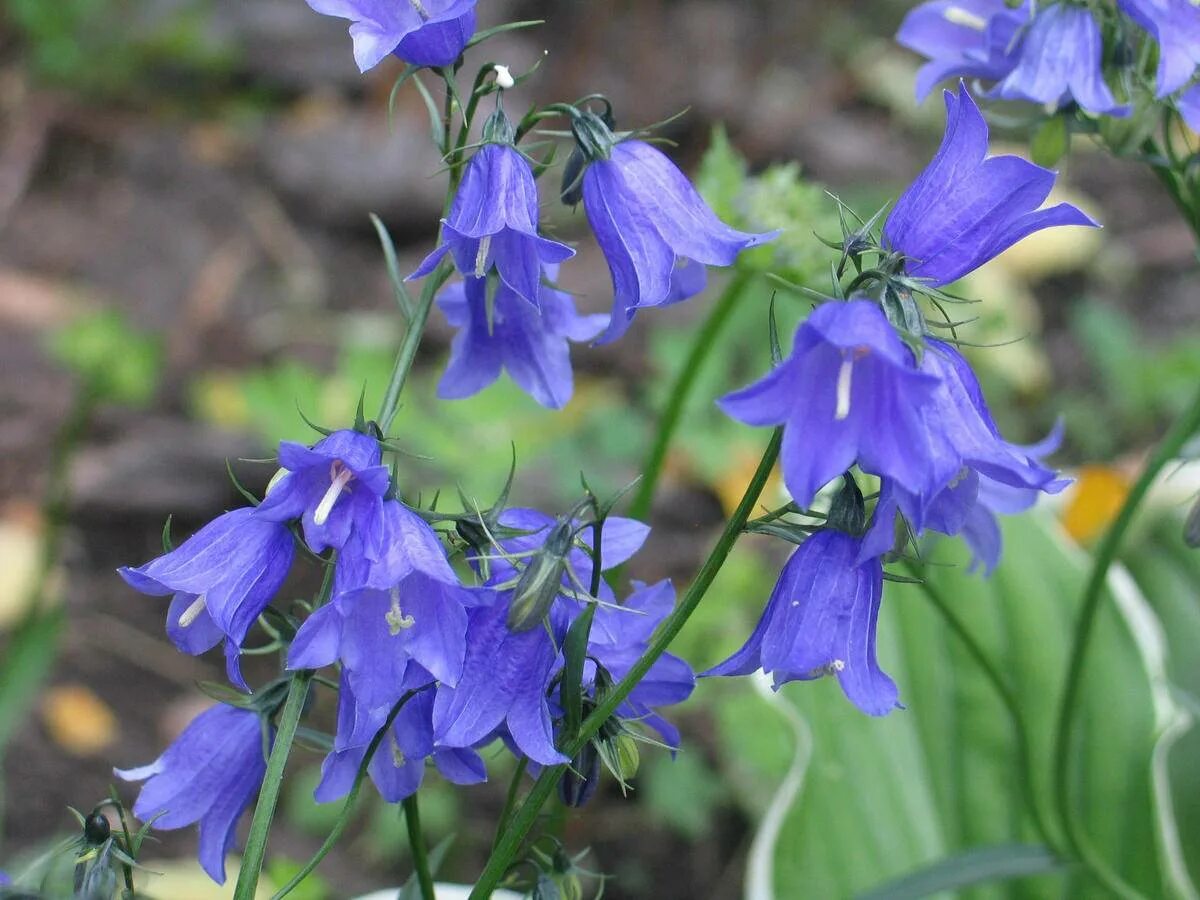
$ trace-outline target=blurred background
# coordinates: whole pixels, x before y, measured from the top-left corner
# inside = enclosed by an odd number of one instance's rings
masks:
[[[406,272],[433,246],[442,190],[424,108],[414,90],[401,90],[391,123],[386,105],[399,62],[358,75],[343,21],[314,15],[302,0],[5,0],[0,15],[0,752],[3,756],[1,868],[11,869],[75,827],[66,807],[89,808],[107,793],[111,768],[149,762],[207,701],[193,684],[223,677],[218,659],[181,656],[163,635],[165,604],[130,591],[113,571],[157,554],[165,520],[179,536],[240,501],[225,469],[260,491],[273,469],[257,463],[279,439],[313,439],[299,413],[331,427],[350,421],[362,384],[376,406],[401,332],[371,212],[388,224]],[[926,163],[942,134],[941,102],[913,103],[915,60],[889,41],[909,4],[893,0],[482,2],[481,26],[544,17],[546,26],[497,38],[486,54],[519,70],[545,58],[526,98],[546,102],[604,91],[627,128],[688,111],[667,128],[674,154],[723,216],[746,228],[786,227],[784,239],[745,264],[746,286],[724,347],[708,361],[653,511],[654,536],[630,576],[687,585],[754,467],[766,435],[722,419],[711,401],[767,366],[768,267],[801,284],[826,285],[830,255],[812,235],[839,235],[833,192],[866,216],[898,194]],[[565,816],[564,841],[610,880],[607,898],[736,898],[747,882],[786,897],[846,897],[964,847],[1032,839],[1002,705],[916,589],[890,585],[880,653],[908,708],[880,722],[863,718],[827,679],[764,697],[749,680],[704,684],[674,717],[686,734],[677,760],[647,748],[628,798],[608,783],[585,814]],[[1102,233],[1070,229],[1029,240],[972,278],[963,293],[985,298],[969,340],[1003,345],[974,355],[1000,422],[1011,440],[1036,440],[1062,416],[1068,435],[1059,461],[1080,479],[1054,511],[1011,523],[1008,561],[990,583],[964,572],[961,546],[935,547],[935,582],[996,656],[1027,711],[1041,770],[1085,548],[1119,503],[1140,457],[1200,381],[1200,287],[1191,237],[1148,172],[1077,142],[1060,189],[1106,225]],[[1081,731],[1079,800],[1103,850],[1154,897],[1200,863],[1200,745],[1187,733],[1189,690],[1200,689],[1200,654],[1183,639],[1197,623],[1200,564],[1177,536],[1191,491],[1182,475],[1167,484],[1126,555],[1134,580],[1121,609],[1154,607],[1161,627],[1148,635],[1111,610],[1101,624]],[[691,334],[723,285],[718,274],[705,298],[643,316],[616,346],[575,348],[577,395],[562,414],[542,410],[505,380],[470,401],[434,402],[451,331],[436,313],[399,421],[416,486],[494,497],[518,442],[517,502],[559,511],[575,497],[581,467],[593,484],[613,491],[633,478]],[[786,550],[777,543],[745,540],[676,648],[699,670],[739,646],[766,598]],[[303,896],[341,898],[404,880],[409,869],[399,810],[363,799],[357,820]],[[421,802],[433,839],[456,834],[442,875],[468,881],[486,854],[508,774],[497,753],[490,785],[454,791],[433,779]],[[298,752],[271,844],[271,876],[278,884],[319,846],[340,808],[311,804],[320,756]],[[555,231],[582,244],[563,281],[588,311],[609,308],[608,274],[579,213],[551,206],[548,183],[542,196]],[[153,895],[178,898],[223,897],[191,861],[196,835],[189,828],[148,849]],[[1062,896],[1064,875],[1023,881],[1021,895]],[[1184,837],[1172,848],[1166,813]]]

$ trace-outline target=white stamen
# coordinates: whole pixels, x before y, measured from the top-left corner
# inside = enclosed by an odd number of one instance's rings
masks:
[[[405,755],[399,746],[394,733],[391,737],[391,752],[393,764],[396,768],[400,768],[406,765],[407,760]]]
[[[490,246],[492,239],[492,235],[487,235],[480,240],[475,262],[475,277],[483,277],[486,273],[487,260],[490,250]]]
[[[391,636],[396,636],[402,631],[411,628],[415,625],[415,618],[411,615],[405,615],[400,607],[399,588],[391,588],[391,609],[384,615]]]
[[[313,520],[315,525],[320,526],[324,525],[333,509],[334,505],[347,485],[354,477],[354,472],[339,461],[335,461],[331,466],[330,473],[331,483],[314,512]]]
[[[178,622],[179,627],[186,628],[195,622],[195,621],[206,608],[206,595],[202,594],[186,608],[180,616]]]
[[[290,474],[289,470],[281,468],[274,473],[267,486],[264,496],[268,496],[271,492],[286,476]]]
[[[424,22],[428,22],[431,17],[429,13],[425,8],[420,0],[409,0],[411,6],[414,10]]]
[[[515,86],[515,80],[511,74],[509,67],[504,65],[496,64],[494,67],[496,86],[502,90],[510,89]]]
[[[835,673],[843,671],[845,667],[845,662],[840,659],[834,659],[829,663],[829,668],[832,673]]]
[[[988,24],[988,20],[959,6],[950,6],[944,10],[943,17],[952,24],[969,28],[982,32],[986,30]]]
[[[851,391],[854,360],[854,356],[847,356],[842,361],[838,375],[836,389],[836,400],[835,421],[843,421],[849,416],[851,403]]]

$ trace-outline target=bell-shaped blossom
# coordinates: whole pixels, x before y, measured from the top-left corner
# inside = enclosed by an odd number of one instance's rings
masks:
[[[420,278],[432,272],[447,253],[451,254],[458,270],[465,277],[484,277],[495,267],[501,281],[514,293],[536,308],[538,303],[543,265],[561,263],[576,253],[571,247],[538,235],[539,204],[536,183],[529,163],[513,145],[493,142],[486,144],[472,156],[466,167],[448,216],[443,222],[443,244],[427,257],[409,279]]]
[[[547,766],[568,761],[556,748],[547,692],[554,672],[562,665],[555,635],[565,634],[563,610],[558,605],[551,610],[551,633],[541,626],[512,633],[506,625],[512,593],[505,593],[495,604],[476,608],[469,613],[466,656],[461,679],[454,686],[440,685],[433,708],[433,725],[436,744],[449,747],[473,747],[505,728],[519,753]]]
[[[988,157],[988,131],[985,119],[961,81],[956,94],[946,91],[947,123],[943,142],[930,164],[898,200],[884,225],[883,236],[885,247],[905,254],[908,275],[927,280],[931,287],[941,287],[971,272],[1023,238],[1041,229],[1063,225],[1095,226],[1095,222],[1072,205],[1063,203],[1044,209],[1040,208],[1054,186],[1055,173],[1013,155]]]
[[[613,680],[621,681],[648,648],[653,633],[675,607],[675,592],[671,581],[665,580],[652,585],[634,582],[634,590],[621,605],[602,605],[597,608],[589,634],[588,651],[584,674],[584,687],[590,693],[594,693],[597,664],[602,666]],[[656,708],[681,703],[690,696],[695,684],[695,675],[686,661],[669,653],[663,653],[615,712],[619,718],[639,722],[655,730],[669,747],[677,748],[680,740],[678,730],[656,712]]]
[[[899,706],[896,684],[878,665],[876,654],[876,629],[882,594],[882,565],[877,557],[859,562],[860,540],[838,530],[822,530],[802,543],[785,565],[760,620],[746,644],[727,660],[701,675],[745,675],[760,669],[773,676],[776,688],[789,681],[814,679],[827,675],[835,675],[846,697],[867,715],[884,715]]]
[[[864,471],[894,479],[913,493],[927,495],[936,492],[960,467],[957,461],[936,457],[923,409],[930,404],[939,386],[938,377],[918,370],[911,350],[905,346],[877,304],[865,299],[830,302],[819,305],[797,331],[791,356],[759,381],[718,401],[729,416],[752,426],[785,425],[781,459],[785,483],[797,504],[808,507],[819,488],[857,463]]]
[[[237,821],[258,793],[266,768],[262,721],[256,712],[220,704],[198,715],[157,760],[147,766],[114,772],[126,781],[146,781],[133,808],[134,815],[145,822],[154,819],[152,828],[169,831],[199,822],[199,860],[206,873],[220,885],[225,881],[224,860],[235,842]]]
[[[306,0],[315,12],[349,20],[355,60],[360,70],[366,72],[392,53],[415,65],[444,66],[457,60],[475,30],[475,0]]]
[[[1117,0],[1120,8],[1151,35],[1159,45],[1157,77],[1157,96],[1164,97],[1180,89],[1190,81],[1200,63],[1200,8],[1191,0]]]
[[[340,660],[359,705],[372,711],[391,706],[403,694],[402,686],[409,666],[416,663],[442,683],[455,685],[462,675],[467,646],[468,608],[483,600],[478,592],[431,578],[422,572],[413,571],[389,588],[363,588],[344,592],[314,612],[302,625],[289,649],[288,664],[289,669],[318,669]]]
[[[382,798],[389,803],[400,802],[417,791],[423,780],[427,761],[431,761],[448,781],[461,785],[480,783],[487,780],[486,767],[481,757],[471,748],[441,748],[434,745],[432,722],[434,692],[432,686],[419,690],[405,701],[372,758],[367,771]],[[322,763],[322,778],[314,792],[317,802],[330,802],[344,797],[352,788],[358,771],[375,736],[385,724],[389,710],[365,710],[359,706],[348,680],[343,676],[339,693],[337,734],[334,748]]]
[[[373,545],[378,546],[382,521],[382,502],[390,484],[390,471],[381,462],[381,449],[374,437],[351,430],[338,430],[310,448],[287,440],[279,445],[278,460],[284,473],[271,487],[254,515],[267,521],[284,522],[297,519],[301,521],[306,543],[315,554],[332,547],[340,549],[348,540],[353,527]]]
[[[294,554],[294,540],[286,525],[257,517],[253,508],[242,508],[224,514],[211,521],[178,547],[140,567],[124,567],[117,571],[132,588],[152,596],[174,595],[168,613],[167,631],[174,645],[191,655],[199,655],[225,639],[230,680],[246,689],[238,667],[238,651],[252,625],[277,592],[289,572]]]
[[[449,563],[445,550],[432,527],[414,511],[397,500],[383,500],[379,517],[366,534],[354,529],[339,553],[335,569],[333,596],[337,597],[344,592],[366,587],[389,589],[414,572],[419,572],[434,580],[457,586],[461,581]]]
[[[680,275],[680,266],[688,260],[705,265],[730,266],[743,250],[770,241],[779,233],[754,234],[741,232],[723,223],[704,201],[679,168],[657,149],[642,141],[630,140],[612,145],[609,157],[591,162],[583,175],[582,194],[586,215],[609,265],[614,287],[614,305],[610,324],[601,341],[611,341],[625,332],[638,309],[677,302],[689,290],[691,274]]]
[[[1003,0],[933,0],[921,4],[907,14],[896,36],[897,42],[930,60],[917,73],[916,92],[918,101],[922,101],[940,81],[953,77],[976,78],[987,81],[997,81],[1005,77],[1017,63],[1020,29],[1029,19],[1029,0],[1014,9]]]
[[[1125,116],[1130,108],[1118,104],[1105,81],[1102,66],[1103,41],[1100,28],[1088,7],[1071,3],[1040,4],[1022,39],[1017,63],[992,92],[999,98],[1026,101],[1058,108],[1073,102],[1087,112],[1097,115]]]
[[[452,342],[450,360],[438,386],[438,396],[448,400],[471,396],[497,380],[503,367],[523,391],[547,408],[563,408],[573,393],[573,379],[568,342],[589,341],[606,328],[608,315],[578,315],[572,296],[543,284],[539,285],[538,304],[534,308],[504,283],[496,285],[489,323],[487,278],[468,277],[462,282],[449,286],[437,302],[451,324],[460,330]],[[557,266],[546,266],[546,277],[552,282],[557,274]]]

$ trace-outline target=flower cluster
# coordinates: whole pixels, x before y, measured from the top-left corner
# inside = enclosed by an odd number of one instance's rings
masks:
[[[1189,0],[1119,0],[1113,7],[1053,0],[1012,4],[1002,0],[929,0],[908,14],[897,35],[898,42],[928,59],[917,77],[918,100],[927,95],[938,82],[951,77],[971,77],[993,84],[988,97],[1032,102],[1054,110],[1075,106],[1093,116],[1126,116],[1131,106],[1114,96],[1114,85],[1129,100],[1136,99],[1140,80],[1159,101],[1170,98],[1193,129],[1200,123],[1200,87],[1192,83],[1200,63],[1200,7]],[[1140,37],[1153,43],[1154,54],[1140,53],[1135,45]],[[1140,71],[1138,60],[1157,58],[1153,71]]]
[[[1058,492],[1066,484],[1039,461],[1055,446],[1021,447],[1004,440],[993,421],[971,367],[952,343],[932,337],[925,323],[880,301],[919,292],[937,296],[940,288],[980,266],[1024,236],[1050,226],[1095,224],[1067,203],[1040,210],[1054,180],[1054,174],[1013,156],[986,157],[988,129],[974,102],[961,84],[957,94],[946,93],[948,120],[944,141],[930,165],[894,206],[882,229],[877,297],[864,293],[820,304],[798,328],[790,356],[761,380],[721,400],[727,414],[750,425],[783,425],[782,464],[785,483],[798,509],[807,509],[824,486],[853,468],[877,478],[881,487],[870,524],[860,515],[829,515],[828,528],[805,540],[786,566],[756,630],[742,650],[707,674],[741,674],[762,667],[780,683],[835,672],[847,696],[865,712],[881,715],[898,705],[896,687],[875,662],[875,629],[882,593],[883,559],[894,550],[897,514],[915,537],[927,529],[965,537],[980,564],[991,570],[1001,552],[994,514],[1028,508],[1039,493]]]
[[[287,667],[294,671],[339,667],[337,726],[315,795],[323,803],[346,795],[369,752],[369,775],[385,800],[396,803],[418,790],[428,761],[449,781],[465,785],[488,777],[478,749],[498,739],[534,763],[550,765],[568,761],[555,746],[563,709],[564,640],[573,622],[592,604],[604,604],[594,615],[580,688],[591,698],[626,673],[674,602],[669,583],[640,587],[621,605],[602,580],[593,597],[592,524],[516,508],[497,512],[494,526],[504,537],[470,557],[476,577],[463,581],[433,527],[396,497],[379,439],[370,433],[335,431],[311,447],[285,442],[279,448],[280,469],[261,504],[221,515],[175,549],[138,568],[120,570],[129,585],[150,595],[173,594],[167,631],[180,649],[197,655],[224,640],[230,680],[248,692],[238,661],[248,634],[287,578],[299,544],[307,555],[329,554],[331,595],[296,626],[287,651]],[[156,763],[117,773],[128,780],[147,780],[134,810],[164,829],[200,822],[202,865],[219,882],[238,818],[255,794],[263,777],[279,692],[270,689],[238,706],[220,705],[201,714]],[[679,736],[655,710],[688,697],[694,678],[683,660],[665,656],[618,710],[618,720],[642,721],[673,747]],[[612,517],[601,523],[601,563],[606,569],[623,563],[639,549],[649,529],[635,521]],[[520,620],[513,612],[529,598],[532,581],[542,597],[536,611]],[[541,573],[551,571],[548,594]]]

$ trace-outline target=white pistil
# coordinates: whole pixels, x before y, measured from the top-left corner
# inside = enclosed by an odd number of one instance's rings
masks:
[[[195,621],[206,608],[206,595],[200,594],[183,612],[180,616],[178,622],[179,627],[186,628],[195,622]]]
[[[988,23],[986,19],[959,6],[950,6],[944,10],[943,17],[952,24],[969,28],[982,32],[986,30]]]
[[[835,421],[843,421],[849,416],[851,404],[851,395],[854,355],[844,357],[839,370],[836,388],[836,398]]]
[[[510,71],[509,67],[504,65],[496,64],[493,67],[495,75],[496,86],[502,90],[512,89],[515,85],[515,80]]]
[[[398,587],[393,587],[390,592],[391,600],[391,607],[385,615],[385,619],[391,636],[396,636],[402,631],[411,628],[416,624],[413,616],[404,614],[400,604],[399,591]]]
[[[330,471],[331,484],[323,496],[314,513],[313,520],[315,525],[320,526],[324,525],[332,511],[337,500],[348,484],[354,477],[354,472],[339,461],[334,461],[331,466]]]
[[[482,277],[486,274],[487,260],[490,251],[490,247],[492,240],[492,235],[486,235],[480,241],[475,260],[475,277]]]

